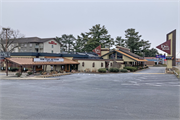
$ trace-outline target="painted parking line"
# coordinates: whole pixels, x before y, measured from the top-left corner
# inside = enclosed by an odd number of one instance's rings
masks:
[[[132,73],[135,74],[166,74],[164,73]]]

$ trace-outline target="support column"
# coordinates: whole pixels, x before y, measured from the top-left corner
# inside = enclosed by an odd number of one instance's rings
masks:
[[[34,66],[32,66],[32,69],[34,75]]]
[[[6,58],[6,76],[8,76],[8,62]]]

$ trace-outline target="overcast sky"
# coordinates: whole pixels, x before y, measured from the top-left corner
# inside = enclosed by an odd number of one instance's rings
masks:
[[[63,34],[72,34],[76,37],[83,32],[88,32],[91,27],[97,24],[105,25],[111,37],[115,39],[118,35],[119,36],[125,37],[125,31],[129,28],[134,28],[141,35],[143,40],[149,40],[151,44],[151,48],[154,47],[154,48],[160,44],[166,41],[166,34],[176,29],[177,31],[177,52],[180,58],[180,23],[180,0],[116,0],[70,0],[7,0],[0,0],[1,10],[1,14],[0,27],[9,27],[16,30],[17,29],[27,37],[32,37],[49,38],[58,36],[59,37]],[[159,52],[164,53],[160,49]]]

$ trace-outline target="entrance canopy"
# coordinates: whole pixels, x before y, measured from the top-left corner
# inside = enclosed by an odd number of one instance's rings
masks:
[[[74,61],[64,58],[63,57],[64,61],[60,62],[34,62],[34,58],[5,58],[8,60],[22,66],[26,65],[27,67],[27,65],[31,66],[36,65],[58,65],[73,64],[79,64],[79,62]]]

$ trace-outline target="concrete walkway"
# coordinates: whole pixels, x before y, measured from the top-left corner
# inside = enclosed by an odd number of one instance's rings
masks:
[[[58,80],[61,78],[55,78],[49,77],[51,78],[37,78],[37,76],[26,76],[24,75],[28,73],[22,73],[22,76],[21,77],[17,77],[15,74],[17,73],[15,72],[8,72],[8,76],[7,77],[5,72],[0,72],[0,79],[3,80],[46,80],[44,79],[49,80],[49,79],[54,80]]]

